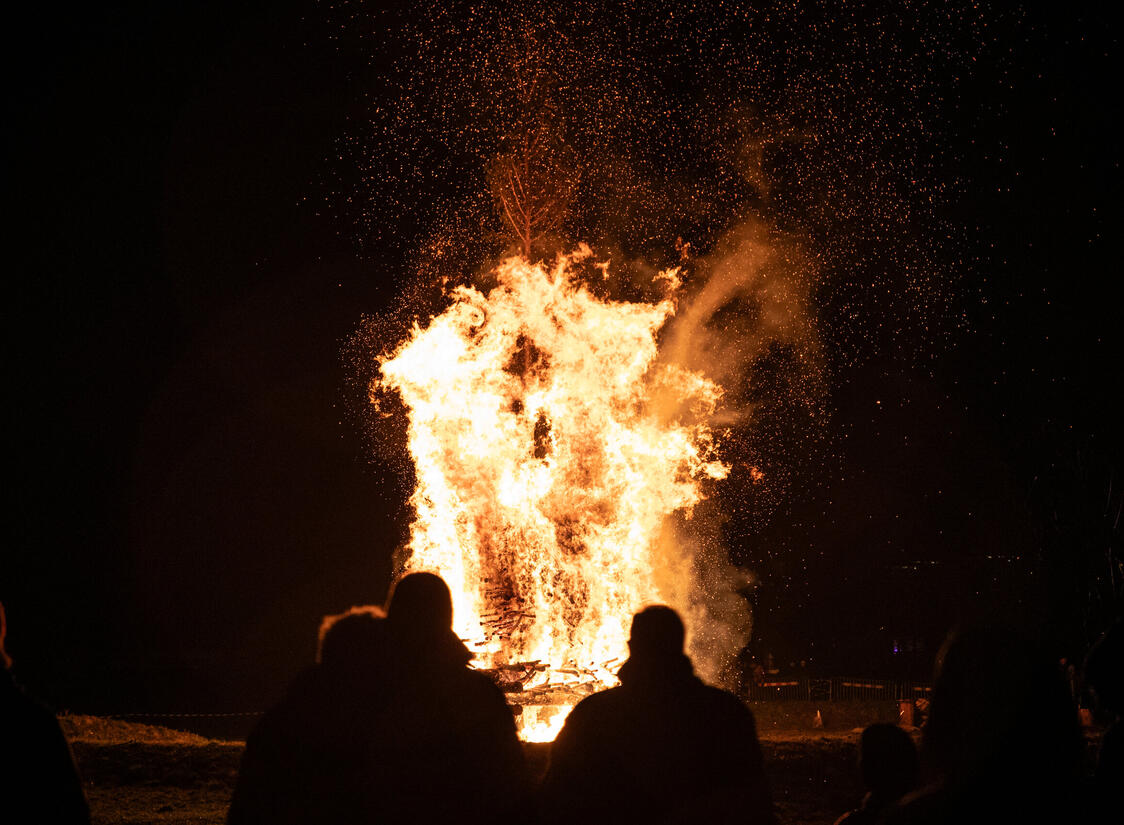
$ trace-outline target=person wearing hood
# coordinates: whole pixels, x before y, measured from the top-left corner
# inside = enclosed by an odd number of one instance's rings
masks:
[[[498,687],[484,674],[467,667],[473,656],[452,630],[453,606],[447,584],[436,574],[421,572],[406,575],[394,584],[386,609],[392,650],[387,693],[389,697],[380,720],[370,773],[376,791],[372,804],[383,820],[419,823],[455,822],[466,823],[501,821],[523,809],[527,805],[528,783],[523,751],[516,732],[513,714]]]
[[[692,663],[683,651],[685,632],[680,616],[668,606],[651,606],[634,615],[629,642],[630,657],[618,673],[621,685],[587,697],[573,709],[551,750],[550,764],[541,793],[541,812],[544,822],[601,821],[659,823],[711,822],[774,823],[775,819],[753,713],[731,693],[704,684],[694,673]]]

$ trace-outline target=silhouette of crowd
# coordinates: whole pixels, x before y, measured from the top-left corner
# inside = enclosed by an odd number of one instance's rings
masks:
[[[582,822],[775,822],[753,715],[736,696],[701,683],[684,653],[684,627],[678,615],[668,607],[651,607],[634,616],[629,658],[619,671],[621,686],[586,698],[574,708],[552,749],[550,767],[540,787],[533,787],[511,710],[492,678],[468,667],[472,655],[452,630],[452,600],[445,582],[431,573],[414,573],[401,578],[393,588],[385,611],[368,606],[324,619],[317,662],[298,675],[282,703],[265,715],[248,739],[228,818],[230,825],[257,823],[474,823],[516,821]]]
[[[632,617],[628,659],[618,672],[620,685],[589,696],[575,706],[550,749],[549,765],[541,782],[533,783],[511,710],[492,678],[469,667],[471,653],[453,631],[452,595],[440,576],[415,572],[396,581],[385,608],[365,606],[323,619],[315,662],[296,676],[282,701],[262,718],[248,738],[228,815],[230,825],[318,823],[600,823],[773,823],[777,822],[753,714],[740,699],[700,681],[684,651],[685,627],[674,609],[650,606]],[[1091,772],[1073,694],[1063,669],[1025,634],[993,625],[962,628],[951,633],[938,654],[931,703],[918,751],[910,734],[894,724],[872,724],[860,736],[859,768],[866,792],[856,808],[840,816],[836,825],[1119,821],[1124,783],[1124,624],[1117,622],[1091,651],[1083,678],[1108,726]],[[4,609],[0,609],[0,819],[35,810],[35,822],[88,823],[91,819],[74,762],[56,717],[20,690],[10,672]]]
[[[452,631],[452,600],[445,582],[431,573],[414,573],[401,578],[393,588],[386,612],[372,606],[324,619],[316,663],[298,675],[281,705],[266,714],[249,737],[227,820],[232,825],[253,823],[482,822],[514,814],[528,805],[526,767],[512,714],[499,688],[485,675],[467,668],[472,655]]]
[[[589,696],[575,706],[550,749],[549,766],[541,783],[532,784],[511,713],[497,685],[468,666],[472,655],[452,631],[452,601],[446,584],[433,573],[413,573],[397,581],[384,612],[376,607],[358,608],[323,621],[317,661],[295,679],[285,700],[265,716],[249,738],[228,818],[231,825],[258,823],[490,822],[593,823],[777,822],[753,714],[740,699],[700,681],[684,651],[685,626],[668,606],[647,607],[632,618],[628,659],[618,673],[620,685]],[[1028,821],[1077,822],[1112,816],[1120,790],[1121,632],[1118,625],[1089,656],[1086,679],[1114,723],[1105,737],[1095,785],[1082,776],[1084,744],[1072,696],[1061,669],[1020,633],[996,627],[965,628],[952,633],[939,653],[928,720],[919,752],[910,734],[896,725],[878,724],[865,729],[860,740],[860,769],[866,793],[857,808],[840,816],[837,825]]]

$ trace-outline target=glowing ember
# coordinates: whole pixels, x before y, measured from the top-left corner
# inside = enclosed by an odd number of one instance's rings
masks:
[[[497,286],[486,295],[468,286],[451,291],[452,305],[422,328],[416,324],[408,340],[381,363],[381,387],[399,392],[409,412],[409,447],[417,472],[409,570],[435,570],[447,580],[454,594],[456,631],[474,648],[486,668],[530,663],[519,683],[526,689],[613,684],[615,668],[626,658],[630,617],[646,603],[682,601],[692,588],[690,564],[671,564],[658,548],[667,518],[678,510],[687,514],[703,498],[702,481],[726,477],[727,467],[717,459],[709,422],[722,392],[703,375],[660,360],[656,335],[675,310],[676,272],[658,275],[669,296],[656,304],[601,300],[583,283],[577,271],[591,253],[584,247],[549,268],[513,257],[496,269]],[[555,705],[524,706],[524,738],[552,739],[574,697]]]

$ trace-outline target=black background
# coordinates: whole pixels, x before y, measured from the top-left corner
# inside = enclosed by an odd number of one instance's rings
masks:
[[[364,315],[393,302],[405,263],[363,253],[314,195],[335,147],[383,64],[402,56],[339,48],[321,5],[291,2],[240,6],[143,4],[27,10],[8,24],[6,295],[9,509],[0,591],[10,616],[9,646],[21,678],[52,702],[75,709],[106,712],[260,710],[312,650],[319,615],[382,598],[409,517],[401,475],[371,458],[357,422],[347,414],[348,372],[340,351]],[[924,368],[885,353],[833,365],[829,403],[839,447],[814,487],[796,491],[761,532],[761,544],[779,552],[742,551],[758,573],[756,653],[811,660],[834,673],[923,673],[942,634],[958,617],[1005,614],[1054,627],[1060,655],[1080,655],[1089,634],[1085,567],[1068,562],[1064,543],[1088,534],[1113,467],[1120,474],[1121,281],[1115,239],[1118,221],[1117,37],[1108,17],[1067,4],[1048,15],[1027,9],[1036,35],[1017,41],[1013,83],[960,87],[964,112],[997,114],[948,124],[945,139],[957,142],[972,196],[959,206],[971,234],[965,257],[986,272],[956,299],[967,324]],[[912,650],[908,663],[888,655],[895,639]]]

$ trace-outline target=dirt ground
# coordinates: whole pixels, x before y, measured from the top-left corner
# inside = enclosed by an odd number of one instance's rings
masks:
[[[172,729],[88,716],[64,716],[60,720],[78,762],[96,825],[138,825],[145,822],[166,825],[217,825],[224,822],[244,743],[213,740]],[[856,769],[857,730],[837,732],[762,731],[762,743],[780,819],[787,825],[829,825],[843,812],[856,804],[862,793]],[[544,771],[549,746],[530,745],[527,754],[534,770]]]

